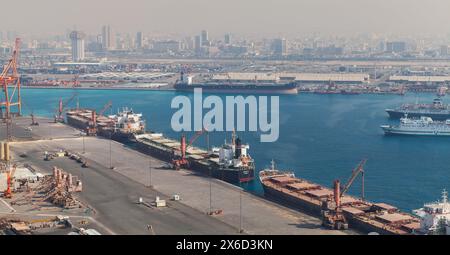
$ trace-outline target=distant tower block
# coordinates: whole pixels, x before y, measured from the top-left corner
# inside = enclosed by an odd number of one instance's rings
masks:
[[[85,56],[85,52],[84,41],[85,35],[83,32],[77,31],[72,31],[70,34],[71,43],[72,51],[72,59],[74,62],[78,62],[84,60]]]

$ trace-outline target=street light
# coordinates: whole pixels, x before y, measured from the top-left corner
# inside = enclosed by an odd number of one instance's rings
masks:
[[[148,187],[151,188],[152,188],[152,169],[151,164],[151,160],[150,158],[148,162],[149,164],[149,182]]]
[[[112,133],[110,133],[109,142],[109,163],[110,169],[114,169],[113,165],[112,164]]]
[[[80,132],[80,136],[82,136],[83,148],[82,154],[85,154],[85,139],[84,138],[85,136],[83,132]]]

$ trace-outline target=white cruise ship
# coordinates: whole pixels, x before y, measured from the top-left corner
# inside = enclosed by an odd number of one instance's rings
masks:
[[[400,123],[398,126],[386,125],[381,126],[386,135],[414,135],[437,136],[450,136],[450,120],[442,121],[434,121],[432,118],[423,116],[418,119],[412,119],[407,117],[407,115],[400,119]]]

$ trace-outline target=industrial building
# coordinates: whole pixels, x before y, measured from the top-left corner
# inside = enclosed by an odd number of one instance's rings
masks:
[[[420,82],[421,83],[445,83],[450,82],[450,76],[420,76],[414,75],[410,76],[394,75],[389,77],[389,81],[397,82],[410,83]]]
[[[136,81],[140,80],[145,81],[149,81],[157,79],[164,77],[167,77],[175,75],[175,73],[160,73],[138,72],[130,72],[126,73],[124,72],[104,72],[102,73],[98,73],[88,74],[80,76],[81,79],[92,80],[90,79],[103,80],[125,80]]]
[[[369,75],[360,73],[356,74],[350,73],[224,73],[220,74],[216,74],[212,76],[212,80],[217,82],[222,81],[241,82],[258,80],[259,81],[272,82],[276,82],[283,79],[291,78],[300,83],[329,83],[329,82],[354,84],[369,83]]]

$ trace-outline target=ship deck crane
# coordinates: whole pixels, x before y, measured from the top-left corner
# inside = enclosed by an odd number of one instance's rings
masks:
[[[182,167],[188,167],[189,163],[187,159],[186,158],[186,154],[187,148],[193,144],[199,137],[207,131],[204,127],[202,130],[195,133],[195,134],[190,140],[188,144],[186,144],[186,136],[182,133],[180,144],[180,153],[182,154],[177,157],[174,150],[174,159],[172,160],[172,164],[174,169],[178,170]],[[209,139],[207,137],[207,143],[209,143]]]
[[[347,182],[344,187],[341,187],[339,179],[334,181],[334,190],[333,195],[334,205],[331,207],[329,201],[324,201],[322,205],[322,224],[327,227],[333,229],[348,229],[348,223],[342,211],[341,203],[341,199],[344,195],[349,189],[358,175],[361,174],[362,178],[362,186],[361,199],[364,200],[364,170],[363,168],[367,160],[363,159],[353,171]]]
[[[97,133],[97,117],[103,115],[105,111],[112,107],[112,101],[109,101],[108,103],[103,106],[103,107],[98,113],[94,110],[92,110],[92,113],[91,120],[87,129],[87,135],[91,136],[95,136]]]
[[[77,93],[73,93],[70,98],[63,102],[62,98],[60,98],[58,107],[56,111],[55,118],[55,123],[58,122],[64,122],[64,119],[63,114],[68,104],[73,101],[78,94]]]

